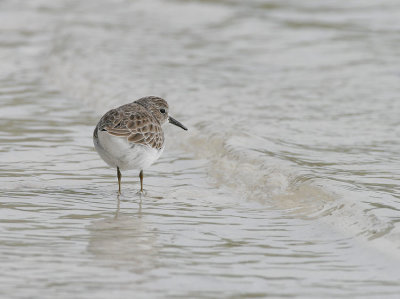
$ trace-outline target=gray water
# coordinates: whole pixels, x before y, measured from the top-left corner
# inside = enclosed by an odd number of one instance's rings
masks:
[[[400,4],[396,1],[143,1],[23,1],[5,0],[0,3],[0,242],[0,298],[230,298],[273,297],[397,298],[400,291],[400,186],[400,54]],[[171,114],[189,128],[189,132],[166,126],[167,147],[159,161],[145,172],[145,196],[138,195],[138,172],[123,172],[123,194],[118,198],[115,170],[108,168],[93,149],[92,132],[98,120],[107,110],[146,95],[159,95],[169,100]]]

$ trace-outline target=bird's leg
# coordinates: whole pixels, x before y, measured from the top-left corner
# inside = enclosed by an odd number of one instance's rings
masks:
[[[117,171],[118,183],[119,187],[118,192],[118,194],[121,194],[121,173],[119,169],[119,167],[117,167]]]
[[[139,176],[140,177],[141,189],[140,191],[143,192],[143,170],[141,170]]]

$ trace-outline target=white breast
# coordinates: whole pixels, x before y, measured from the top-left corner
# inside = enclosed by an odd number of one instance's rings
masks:
[[[164,149],[164,146],[160,151],[149,146],[140,144],[136,144],[128,141],[126,137],[120,137],[114,136],[104,131],[98,131],[98,138],[94,138],[94,144],[96,150],[104,161],[110,166],[115,168],[118,167],[122,170],[136,169],[141,170],[148,168],[152,164],[160,157]]]

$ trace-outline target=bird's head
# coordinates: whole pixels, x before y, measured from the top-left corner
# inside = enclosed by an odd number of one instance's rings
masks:
[[[172,117],[168,115],[169,109],[169,107],[167,102],[163,99],[159,97],[152,96],[148,96],[140,99],[136,101],[135,102],[145,107],[160,123],[162,126],[168,119],[169,123],[170,123],[175,125],[185,130],[187,130],[187,128],[181,123]]]

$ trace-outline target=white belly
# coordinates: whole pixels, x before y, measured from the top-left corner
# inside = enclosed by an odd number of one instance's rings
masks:
[[[115,168],[118,167],[122,170],[136,169],[141,170],[148,168],[152,164],[160,157],[163,151],[164,147],[160,150],[155,149],[149,146],[128,142],[127,137],[119,137],[111,135],[105,131],[98,131],[98,138],[94,138],[94,144],[96,150],[104,161],[110,166]]]

